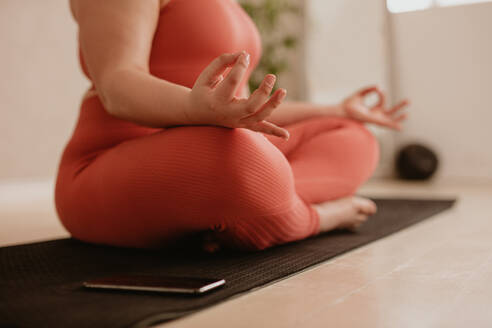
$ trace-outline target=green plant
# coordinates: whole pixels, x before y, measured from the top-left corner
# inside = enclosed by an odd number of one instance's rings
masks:
[[[286,14],[299,14],[300,10],[297,6],[293,5],[287,0],[265,0],[252,2],[247,0],[242,0],[241,5],[252,19],[258,28],[262,37],[262,56],[258,65],[249,80],[249,86],[251,91],[257,89],[264,76],[269,73],[277,75],[288,69],[288,61],[286,57],[286,51],[281,51],[284,49],[294,49],[297,45],[297,36],[287,33],[278,33],[279,23],[282,16]]]

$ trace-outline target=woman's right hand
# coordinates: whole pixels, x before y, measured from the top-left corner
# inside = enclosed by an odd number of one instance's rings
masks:
[[[252,93],[248,98],[235,98],[236,91],[249,65],[249,55],[244,51],[236,53],[225,53],[213,60],[202,72],[197,79],[190,93],[188,110],[186,114],[191,124],[204,124],[215,125],[233,128],[244,128],[289,139],[289,131],[265,120],[282,101],[286,95],[286,90],[281,88],[275,91],[273,95],[269,97],[277,78],[272,74],[267,74],[257,90]],[[233,66],[225,78],[223,74],[226,69]]]

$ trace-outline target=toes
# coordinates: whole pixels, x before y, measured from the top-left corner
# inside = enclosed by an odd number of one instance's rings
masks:
[[[375,202],[371,200],[367,200],[369,201],[368,210],[369,208],[368,214],[371,215],[375,214],[377,211],[377,206]]]
[[[377,210],[377,206],[374,201],[373,201],[369,199],[360,197],[356,197],[355,200],[357,204],[359,211],[363,213],[368,215],[372,215],[375,214]]]
[[[205,231],[202,237],[202,250],[208,253],[214,253],[220,250],[220,244],[216,239],[214,233],[211,231]]]
[[[354,223],[357,227],[361,225],[368,220],[368,215],[361,213],[360,213],[356,215]]]
[[[359,213],[354,216],[352,221],[350,223],[346,224],[340,228],[348,230],[354,232],[356,232],[363,223],[367,221],[368,217],[368,215],[361,213]]]
[[[203,251],[207,252],[208,253],[214,253],[220,250],[220,246],[217,242],[209,241],[208,242],[204,242],[204,243],[202,246]]]

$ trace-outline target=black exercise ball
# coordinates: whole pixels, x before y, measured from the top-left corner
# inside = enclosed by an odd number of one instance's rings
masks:
[[[439,163],[438,157],[433,150],[426,146],[419,144],[409,144],[400,149],[396,157],[396,169],[400,178],[410,180],[425,180],[430,178],[437,170]]]

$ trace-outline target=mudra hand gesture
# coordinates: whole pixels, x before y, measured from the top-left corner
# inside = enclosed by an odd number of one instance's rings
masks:
[[[392,107],[387,107],[384,93],[377,86],[372,86],[363,89],[357,92],[343,101],[341,105],[343,114],[342,115],[346,117],[355,119],[364,122],[371,123],[397,130],[401,130],[401,123],[407,118],[407,114],[400,111],[410,102],[406,99]],[[379,100],[374,106],[370,107],[364,104],[364,98],[373,93],[377,93]]]
[[[258,88],[247,98],[239,98],[235,96],[237,90],[249,66],[249,56],[245,51],[236,53],[226,53],[216,58],[203,70],[192,88],[190,100],[190,108],[192,108],[187,115],[189,121],[202,124],[215,125],[233,128],[245,128],[255,131],[273,135],[287,139],[289,138],[289,131],[266,120],[271,113],[277,108],[286,96],[286,90],[282,88],[278,89],[270,96],[277,77],[272,74],[267,74]],[[226,77],[222,76],[228,67],[232,67]]]

